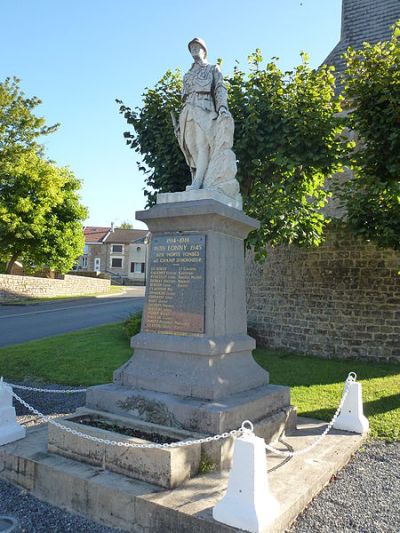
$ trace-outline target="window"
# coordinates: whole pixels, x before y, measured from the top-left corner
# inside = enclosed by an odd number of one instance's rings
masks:
[[[122,268],[122,258],[112,258],[111,261],[111,267],[118,268]]]
[[[88,259],[87,255],[84,255],[82,259],[82,267],[85,268],[88,266]]]
[[[130,272],[133,273],[144,273],[145,271],[145,263],[143,263],[131,262]]]
[[[112,246],[112,253],[122,253],[123,251],[123,245],[121,244],[115,244],[113,245]]]

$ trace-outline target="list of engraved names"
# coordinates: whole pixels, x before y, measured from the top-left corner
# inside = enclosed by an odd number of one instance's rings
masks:
[[[165,235],[152,238],[152,243],[149,268],[148,294],[144,317],[144,330],[154,332],[179,335],[204,333],[205,273],[205,235],[186,233],[188,234]]]

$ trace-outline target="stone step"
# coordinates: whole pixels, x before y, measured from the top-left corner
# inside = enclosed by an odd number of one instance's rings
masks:
[[[290,409],[290,391],[289,387],[274,385],[266,385],[216,400],[204,400],[142,389],[137,389],[115,384],[106,384],[88,388],[87,392],[86,403],[87,408],[141,419],[145,421],[210,435],[214,435],[240,427],[243,421],[248,419],[256,423],[280,411]]]
[[[100,523],[135,533],[149,532],[154,533],[176,532],[185,533],[232,533],[238,530],[212,520],[212,508],[223,496],[227,487],[228,472],[215,472],[203,475],[187,481],[179,488],[172,490],[163,490],[153,485],[47,452],[47,426],[28,430],[27,437],[21,441],[0,447],[0,477],[30,491],[40,499],[90,518]],[[329,481],[334,474],[347,463],[353,454],[363,443],[365,437],[344,432],[334,431],[327,436],[325,440],[308,454],[290,459],[267,455],[270,490],[280,503],[280,514],[265,533],[282,533],[296,517]],[[298,430],[291,435],[284,437],[279,445],[281,449],[300,449],[313,443],[327,425],[318,421],[307,419],[299,419]]]

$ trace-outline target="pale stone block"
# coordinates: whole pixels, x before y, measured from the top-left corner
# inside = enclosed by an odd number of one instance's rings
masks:
[[[0,383],[0,446],[10,443],[25,437],[26,432],[25,428],[18,424],[16,420],[16,414],[15,409],[12,405],[12,388],[3,382],[3,378],[1,378]]]
[[[220,191],[207,189],[196,189],[198,190],[193,190],[171,193],[161,193],[157,194],[157,204],[205,200],[215,200],[222,203],[240,210],[242,209],[242,200],[240,196],[233,198],[224,194]]]
[[[369,428],[369,422],[363,413],[362,392],[362,385],[358,382],[348,382],[349,390],[341,411],[333,426],[334,429],[342,430],[362,434],[368,432]]]
[[[280,411],[289,409],[290,403],[290,389],[284,386],[269,385],[246,391],[215,401],[210,401],[140,389],[135,389],[114,384],[107,384],[88,388],[86,406],[90,409],[115,413],[121,416],[138,418],[145,421],[172,427],[179,427],[186,430],[213,435],[239,428],[243,421],[247,419],[258,422]]]
[[[225,496],[213,509],[213,519],[223,523],[253,533],[261,533],[277,517],[279,510],[279,504],[270,491],[267,475],[267,467],[264,440],[252,434],[246,434],[235,441],[232,469],[229,476],[228,486]]]
[[[174,488],[198,473],[201,457],[201,448],[199,444],[185,447],[173,448],[161,448],[147,449],[113,446],[94,442],[65,431],[53,425],[49,425],[48,432],[48,451],[54,453],[122,474],[128,477],[143,480],[167,488]],[[157,434],[175,440],[184,440],[193,436],[180,430],[163,427],[153,424],[148,424],[109,414],[80,409],[80,415],[75,415],[65,418],[62,423],[67,427],[98,438],[137,444],[149,444],[144,438],[130,437],[122,433],[117,433],[118,429],[128,428],[139,430],[145,435]],[[105,426],[110,426],[109,430],[78,423],[79,420],[87,421],[100,422]]]

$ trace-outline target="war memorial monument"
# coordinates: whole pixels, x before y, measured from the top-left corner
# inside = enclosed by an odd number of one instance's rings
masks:
[[[290,412],[289,388],[269,385],[269,375],[251,357],[256,342],[247,335],[247,325],[243,242],[251,230],[258,229],[258,222],[244,214],[236,175],[236,158],[232,150],[234,124],[228,108],[227,93],[219,67],[206,63],[207,48],[199,38],[188,44],[194,60],[192,68],[185,74],[183,82],[183,108],[175,128],[178,141],[192,172],[192,183],[185,192],[159,194],[155,207],[136,213],[136,217],[147,224],[152,235],[151,240],[147,293],[141,332],[131,339],[134,357],[114,373],[114,384],[91,388],[87,395],[87,407],[140,418],[146,421],[202,433],[215,434],[236,428],[245,419],[249,418],[265,429],[266,435],[284,427]]]
[[[90,387],[87,391],[86,406],[61,421],[68,430],[53,424],[29,432],[25,439],[0,448],[0,464],[3,477],[30,490],[40,498],[90,517],[100,522],[132,532],[161,533],[173,532],[226,533],[238,531],[212,519],[212,509],[225,493],[234,444],[233,437],[212,438],[239,428],[244,420],[251,420],[256,434],[268,443],[284,434],[287,446],[308,444],[320,430],[321,424],[302,421],[296,434],[296,411],[290,404],[290,388],[269,384],[269,374],[256,363],[252,356],[256,341],[247,334],[246,298],[244,260],[244,239],[259,226],[258,221],[244,214],[236,174],[236,158],[232,149],[234,124],[227,102],[227,92],[219,67],[207,63],[207,46],[197,37],[188,44],[194,62],[183,78],[182,110],[177,121],[174,116],[171,124],[192,174],[192,184],[183,192],[158,194],[156,206],[136,213],[136,218],[146,223],[151,233],[148,279],[141,332],[130,340],[135,356],[114,372],[113,383]],[[271,531],[280,531],[286,527],[339,468],[344,465],[361,442],[359,436],[333,437],[306,463],[301,459],[272,458],[274,487],[282,508],[280,518]],[[169,448],[129,448],[122,443],[168,443],[203,439],[203,443]],[[92,436],[91,441],[81,437],[81,433]]]

